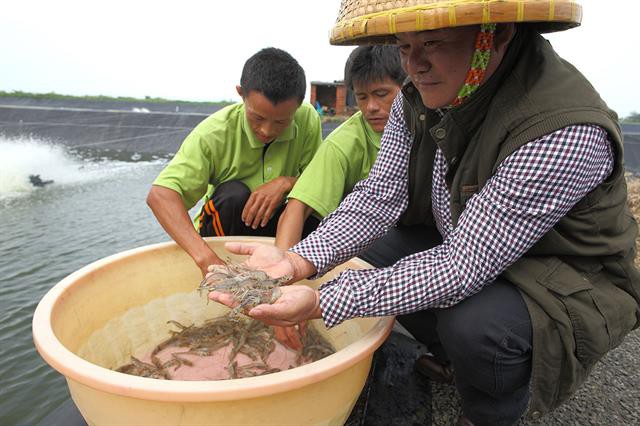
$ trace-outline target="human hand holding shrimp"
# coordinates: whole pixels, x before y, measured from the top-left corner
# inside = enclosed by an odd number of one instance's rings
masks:
[[[321,317],[319,293],[311,288],[303,285],[290,285],[281,288],[281,296],[272,304],[263,304],[256,306],[247,312],[247,315],[270,325],[283,326],[293,326],[304,321]],[[216,291],[211,291],[208,297],[213,300],[231,307],[235,307],[238,302],[229,294]]]
[[[247,254],[251,256],[243,263],[247,268],[262,271],[275,278],[286,276],[293,277],[289,282],[295,282],[316,272],[312,264],[294,253],[287,252],[270,245],[250,243],[227,243],[225,247],[228,251],[238,254]],[[276,339],[285,345],[299,351],[302,347],[302,336],[304,336],[306,325],[305,320],[299,323],[291,320],[285,325],[281,323],[277,325],[274,321],[278,321],[278,316],[282,317],[283,312],[276,312],[276,318],[271,317],[274,313],[267,311],[263,322],[273,325]],[[212,291],[209,295],[210,299],[217,301],[231,307],[236,307],[237,303],[228,293]],[[255,314],[260,315],[260,309]],[[286,288],[281,286],[280,291]],[[259,316],[255,319],[264,319]],[[280,311],[281,306],[275,311]]]
[[[290,251],[286,251],[271,245],[255,243],[238,243],[234,242],[225,244],[225,248],[229,251],[236,254],[250,255],[245,264],[248,268],[263,271],[273,278],[277,278],[287,276],[291,276],[290,284],[313,275],[316,271],[315,266],[310,262],[299,255]]]

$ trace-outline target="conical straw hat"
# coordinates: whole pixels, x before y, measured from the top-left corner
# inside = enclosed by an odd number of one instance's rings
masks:
[[[331,44],[340,45],[395,43],[394,34],[403,32],[420,31],[486,23],[525,22],[532,23],[539,32],[549,32],[565,30],[580,25],[582,17],[582,8],[578,1],[571,0],[386,0],[342,0],[339,15],[330,37]]]

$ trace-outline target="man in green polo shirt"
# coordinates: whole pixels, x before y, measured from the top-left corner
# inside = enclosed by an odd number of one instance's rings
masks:
[[[401,67],[397,46],[362,46],[353,50],[348,59],[345,68],[345,82],[354,92],[359,111],[342,124],[328,136],[289,194],[287,206],[279,221],[276,237],[276,245],[284,249],[289,248],[298,242],[304,234],[305,221],[313,214],[323,218],[336,209],[343,199],[359,181],[367,177],[379,150],[381,136],[389,116],[391,106],[406,76]]]
[[[213,114],[198,125],[185,140],[176,155],[154,182],[147,198],[147,203],[164,229],[193,259],[204,274],[209,265],[223,263],[201,238],[207,236],[242,235],[273,236],[286,196],[312,158],[321,142],[321,124],[318,114],[310,104],[302,104],[305,95],[306,81],[303,69],[291,55],[279,49],[268,48],[260,51],[247,60],[242,71],[241,84],[236,89],[244,102],[229,106]],[[201,212],[192,222],[187,213],[204,195],[205,201]],[[319,222],[315,219],[309,221],[308,232]]]

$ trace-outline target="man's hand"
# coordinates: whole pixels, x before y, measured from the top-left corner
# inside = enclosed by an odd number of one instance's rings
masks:
[[[310,319],[321,318],[319,293],[311,288],[303,285],[291,285],[282,287],[281,288],[282,295],[272,304],[261,304],[251,309],[247,314],[251,317],[257,319],[269,325],[289,327]],[[237,304],[231,294],[214,291],[209,293],[208,298],[234,308]]]
[[[291,190],[296,178],[281,176],[256,188],[251,194],[245,205],[241,215],[241,219],[246,225],[256,230],[258,226],[265,227],[279,206],[284,202],[285,194]]]
[[[274,246],[270,245],[254,243],[226,243],[225,248],[232,253],[246,255],[251,255],[245,262],[246,266],[251,269],[262,270],[271,277],[278,278],[289,275],[293,278],[289,282],[295,282],[313,275],[316,271],[315,265],[295,253],[283,250]]]
[[[298,351],[303,349],[302,337],[306,331],[307,322],[303,322],[295,326],[287,327],[273,326],[274,334],[277,341],[286,346],[294,350]]]
[[[204,248],[201,252],[203,256],[196,259],[194,259],[197,265],[200,269],[203,277],[209,272],[209,266],[216,264],[220,265],[224,265],[226,263],[220,259],[212,250],[204,250]]]
[[[296,282],[313,274],[317,271],[312,264],[297,254],[285,251],[272,245],[253,243],[226,243],[225,248],[229,251],[236,254],[251,255],[245,262],[247,267],[263,271],[273,278],[279,278],[287,275],[292,277],[291,282]],[[275,338],[285,345],[295,350],[302,349],[301,335],[304,334],[306,323],[302,321],[297,330],[294,326],[280,327],[274,327]],[[211,292],[208,297],[231,307],[235,305],[233,298],[223,293]],[[281,287],[281,291],[285,291],[287,287]]]

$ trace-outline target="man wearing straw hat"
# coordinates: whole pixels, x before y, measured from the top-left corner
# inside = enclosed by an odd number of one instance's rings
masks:
[[[369,247],[368,259],[376,259],[377,269],[344,272],[317,291],[296,284],[282,289],[283,295],[272,305],[259,305],[249,315],[275,325],[291,325],[312,318],[321,318],[329,328],[351,317],[395,315],[434,355],[417,361],[418,369],[436,377],[438,363],[450,362],[462,401],[460,424],[513,424],[524,414],[535,420],[570,397],[584,381],[597,361],[639,324],[640,276],[633,264],[637,226],[626,205],[622,138],[616,117],[585,78],[571,65],[559,57],[540,33],[567,29],[580,24],[582,7],[573,0],[484,0],[420,1],[344,0],[332,37],[333,44],[398,43],[409,80],[394,103],[376,162],[370,173],[316,231],[287,252],[260,245],[231,245],[233,251],[252,255],[247,264],[277,276],[292,274],[294,281],[322,274]],[[441,243],[422,237],[434,225],[443,239]],[[227,296],[213,292],[210,298],[231,304]],[[441,366],[439,379],[447,379],[452,372]]]

